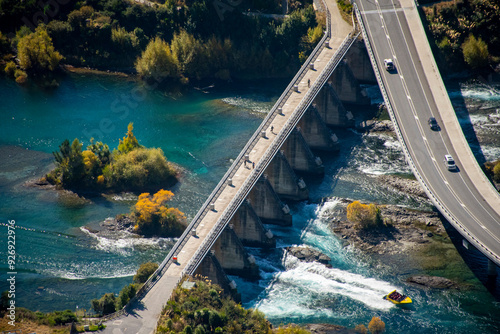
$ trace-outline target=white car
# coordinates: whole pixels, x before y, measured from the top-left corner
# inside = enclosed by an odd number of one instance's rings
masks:
[[[457,168],[457,167],[453,158],[451,155],[447,154],[448,155],[445,155],[444,161],[446,165],[448,170],[456,170]]]
[[[392,60],[393,59],[384,59],[385,70],[390,71],[394,70],[394,64]]]

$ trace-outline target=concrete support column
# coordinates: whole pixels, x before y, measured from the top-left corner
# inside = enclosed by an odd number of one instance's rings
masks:
[[[281,149],[290,164],[295,171],[302,173],[322,175],[324,174],[324,167],[321,160],[313,154],[310,148],[300,132],[296,129],[294,129],[286,140]]]
[[[199,275],[207,278],[214,283],[220,286],[224,291],[224,295],[230,296],[237,302],[241,302],[241,296],[238,292],[236,288],[235,284],[230,281],[219,262],[212,252],[209,252],[202,261],[196,270],[194,276]]]
[[[308,145],[312,150],[335,151],[339,150],[338,140],[328,128],[322,119],[317,110],[314,106],[310,106],[298,123],[297,128],[299,129]]]
[[[320,116],[327,126],[339,126],[343,127],[350,126],[348,127],[354,126],[354,117],[351,112],[346,110],[340,99],[335,91],[332,86],[327,82],[321,89],[314,99],[313,104],[316,108]]]
[[[357,40],[350,48],[344,58],[346,63],[351,70],[354,76],[359,82],[376,84],[377,83],[375,75],[363,40]]]
[[[248,201],[244,201],[229,223],[233,225],[233,229],[236,234],[243,244],[243,245],[252,247],[273,248],[276,246],[276,240],[273,236],[272,232],[266,229],[255,211]]]
[[[496,264],[492,261],[488,259],[488,277],[494,277],[498,276],[497,269],[497,268]]]
[[[223,231],[212,247],[215,255],[216,256],[225,272],[231,275],[236,275],[250,279],[259,279],[259,272],[258,267],[255,263],[253,256],[249,255],[243,245],[230,225],[223,230]]]
[[[348,103],[358,105],[370,105],[370,98],[366,94],[361,88],[350,68],[346,65],[345,61],[342,61],[333,73],[329,79],[329,81],[336,92],[340,99],[344,103]]]
[[[247,198],[255,211],[262,221],[263,223],[280,225],[284,226],[288,226],[292,225],[292,217],[289,212],[288,206],[282,203],[280,199],[269,182],[266,178],[261,177],[250,192]]]
[[[308,189],[304,181],[298,178],[293,169],[282,152],[280,150],[275,156],[265,171],[264,174],[272,186],[274,190],[281,198],[290,200],[299,201],[307,199],[309,194]]]

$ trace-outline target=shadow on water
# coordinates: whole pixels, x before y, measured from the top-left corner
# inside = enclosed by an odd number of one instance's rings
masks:
[[[463,242],[464,238],[444,217],[441,220],[446,231],[456,249],[464,261],[477,278],[497,300],[500,300],[500,274],[495,277],[488,276],[488,258],[484,255],[476,248],[472,244],[468,243],[468,248],[465,247]],[[500,272],[497,267],[497,274]]]
[[[461,94],[453,95],[453,106],[463,132],[466,139],[478,163],[482,166],[486,161],[486,159],[482,149],[470,116],[470,113],[465,100]],[[446,85],[448,92],[453,91],[460,91],[460,87],[459,83],[453,83],[447,82]],[[450,95],[450,99],[452,98]]]

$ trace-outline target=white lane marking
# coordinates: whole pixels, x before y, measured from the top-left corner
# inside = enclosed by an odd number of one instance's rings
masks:
[[[431,106],[427,97],[427,95],[423,89],[422,81],[418,72],[416,68],[415,62],[409,48],[408,40],[407,40],[398,15],[396,15],[397,20],[400,27],[401,34],[405,42],[406,47],[411,60],[411,63],[416,74],[421,87],[422,87],[422,92],[426,100],[428,106]],[[492,220],[496,222],[499,227],[500,225],[500,221],[497,221],[489,211],[485,208],[480,200],[476,196],[472,191],[463,177],[461,172],[459,176],[465,186],[469,191],[470,194],[476,201],[486,214],[492,218]],[[466,207],[466,210],[469,214],[476,222],[477,224],[482,225],[479,219]],[[443,137],[441,132],[439,137],[441,137],[443,144],[448,152],[450,151]],[[453,192],[455,197],[456,197],[458,201],[458,195]],[[481,195],[478,189],[475,190]],[[393,2],[393,8],[395,8]],[[468,179],[472,182],[470,178]]]

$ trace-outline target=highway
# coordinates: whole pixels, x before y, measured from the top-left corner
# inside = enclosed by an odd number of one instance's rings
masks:
[[[399,134],[411,157],[412,169],[435,205],[454,227],[472,244],[498,266],[500,262],[500,198],[485,179],[466,143],[457,120],[429,48],[424,34],[418,34],[416,21],[418,17],[412,1],[370,0],[356,0],[367,34],[386,94],[394,113],[400,132]],[[450,154],[454,157],[458,170],[449,172],[444,162],[444,154]],[[438,131],[431,130],[427,120],[432,116],[436,118],[440,127]],[[396,69],[390,72],[385,69],[384,58],[392,58]]]

